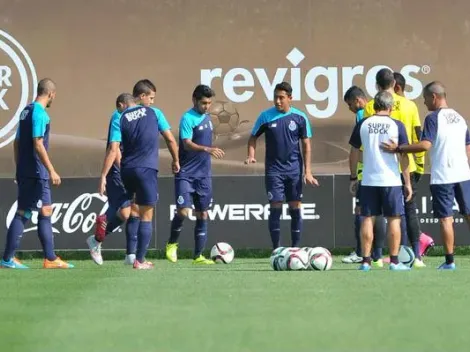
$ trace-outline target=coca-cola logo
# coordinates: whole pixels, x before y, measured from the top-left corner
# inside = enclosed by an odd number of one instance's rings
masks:
[[[53,210],[51,220],[54,233],[66,233],[70,234],[76,232],[80,232],[87,233],[91,231],[95,223],[96,217],[104,213],[109,207],[106,196],[101,196],[97,193],[83,193],[70,203],[52,203]],[[37,230],[38,218],[38,212],[34,211],[31,218],[32,226],[24,229],[24,233]],[[17,210],[17,202],[15,201],[8,213],[6,221],[6,226],[8,228]],[[98,206],[92,206],[94,201],[99,202]],[[100,209],[94,212],[93,209]]]

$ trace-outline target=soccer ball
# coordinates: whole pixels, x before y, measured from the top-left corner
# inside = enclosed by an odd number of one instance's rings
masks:
[[[306,270],[309,265],[309,260],[307,252],[306,252],[301,249],[298,249],[287,252],[285,258],[286,266],[286,270]]]
[[[213,136],[215,140],[220,136],[227,136],[231,139],[237,139],[238,134],[236,133],[238,129],[241,125],[250,122],[247,120],[240,121],[240,116],[237,110],[230,102],[222,101],[217,101],[212,104],[209,112],[213,126]]]
[[[414,264],[415,257],[414,253],[411,247],[401,245],[398,257],[399,262],[400,262],[410,267]]]
[[[273,254],[270,258],[270,262],[272,269],[274,269],[276,271],[281,271],[285,269],[284,264],[285,264],[284,257],[278,254]]]
[[[285,247],[279,247],[274,250],[273,251],[270,258],[270,263],[272,268],[276,271],[282,271],[287,270],[287,262],[291,254],[300,250],[299,248]]]
[[[210,254],[211,259],[216,262],[220,262],[226,264],[228,264],[232,262],[234,258],[234,251],[232,247],[227,243],[221,242],[219,242],[212,247]]]
[[[313,270],[320,271],[326,271],[331,269],[333,260],[332,259],[331,255],[330,255],[326,253],[317,253],[312,256],[309,261],[310,265],[310,266]]]
[[[309,257],[310,259],[313,255],[318,254],[325,254],[330,256],[331,258],[331,254],[329,250],[325,248],[321,247],[312,247],[314,248],[310,248],[306,251],[308,251]]]

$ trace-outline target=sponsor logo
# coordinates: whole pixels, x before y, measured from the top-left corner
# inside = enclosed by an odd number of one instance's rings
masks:
[[[405,96],[409,99],[415,99],[420,96],[423,88],[420,76],[429,74],[431,70],[430,66],[424,65],[409,64],[402,67],[389,67],[385,65],[376,65],[368,68],[363,65],[349,66],[312,66],[300,65],[307,57],[297,48],[293,48],[286,56],[287,61],[293,66],[289,68],[285,67],[279,68],[274,71],[263,68],[235,68],[225,69],[218,67],[209,69],[205,68],[200,70],[200,78],[201,84],[212,86],[216,83],[220,83],[225,97],[235,103],[246,103],[255,97],[255,87],[261,87],[265,97],[268,101],[272,101],[273,92],[276,84],[286,80],[290,82],[293,88],[293,101],[305,101],[305,108],[312,117],[324,119],[332,117],[336,112],[344,94],[354,83],[363,87],[371,97],[377,93],[375,78],[377,72],[381,69],[386,67],[398,71],[405,77],[408,88]],[[323,88],[326,82],[326,88],[319,89],[320,83]]]
[[[9,121],[5,124],[0,126],[0,148],[4,147],[14,140],[17,125],[19,121],[22,110],[36,97],[37,77],[34,65],[29,55],[24,48],[14,37],[0,29],[0,49],[6,55],[0,55],[0,111],[1,121]],[[19,91],[19,98],[15,98],[14,91]]]
[[[212,207],[208,211],[208,218],[211,220],[216,220],[223,221],[227,220],[234,221],[245,221],[249,220],[260,221],[268,221],[269,213],[270,204],[213,204]],[[321,215],[316,212],[316,203],[303,203],[301,213],[304,220],[319,220]],[[284,204],[282,213],[281,220],[290,220],[288,204]],[[172,220],[176,210],[176,205],[171,204],[169,208],[169,219]],[[192,221],[196,219],[191,210],[189,217]]]

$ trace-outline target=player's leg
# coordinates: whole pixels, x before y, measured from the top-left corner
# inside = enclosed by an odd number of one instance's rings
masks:
[[[460,213],[465,219],[470,228],[470,181],[465,181],[454,185],[454,190],[455,198],[458,204]],[[444,241],[446,249],[453,249],[453,238],[451,238],[445,241]],[[446,264],[451,265],[451,262],[453,262],[453,255],[451,256],[446,256]],[[451,251],[450,250],[445,252],[447,253]]]
[[[361,188],[361,211],[362,221],[361,226],[362,262],[358,270],[369,271],[371,266],[371,255],[374,233],[373,233],[375,218],[376,216],[381,215],[381,209],[379,187],[366,186],[362,185]]]
[[[434,241],[432,237],[425,233],[421,231],[421,227],[419,225],[419,256],[421,257],[425,256],[429,249],[433,247],[434,245]],[[420,181],[422,174],[416,172],[414,173],[413,174],[413,178],[414,186],[417,193],[418,184]],[[416,262],[415,265],[416,267]]]
[[[361,225],[362,219],[361,215],[360,198],[360,190],[361,186],[360,181],[357,185],[355,200],[354,217],[354,233],[356,242],[356,246],[355,251],[350,254],[349,256],[342,258],[342,262],[347,264],[358,263],[362,263],[361,232]]]
[[[270,234],[273,249],[280,247],[280,220],[282,213],[282,207],[284,199],[284,185],[283,181],[282,176],[278,175],[265,175],[265,187],[267,194],[268,199],[270,203],[270,211],[268,221],[268,226]]]
[[[389,270],[400,271],[406,271],[411,268],[399,262],[398,257],[401,239],[401,216],[405,213],[403,189],[400,185],[394,187],[381,187],[381,199],[383,214],[387,219],[389,238],[390,264]]]
[[[54,247],[54,238],[51,221],[52,211],[52,205],[49,180],[37,179],[37,189],[40,196],[37,204],[38,212],[38,234],[44,253],[44,257],[43,268],[48,269],[66,269],[73,268],[73,265],[64,261],[55,254]]]
[[[37,201],[37,196],[35,196],[36,188],[35,179],[18,179],[17,182],[18,191],[17,206],[17,210],[8,228],[5,246],[1,262],[0,263],[0,267],[4,268],[23,269],[27,269],[28,267],[15,258],[15,253],[18,248],[24,232],[24,226],[31,217],[31,209],[35,208]]]
[[[207,235],[208,227],[208,210],[212,202],[212,178],[203,178],[195,181],[194,187],[195,191],[194,196],[194,205],[196,213],[196,222],[194,230],[194,238],[195,242],[194,257],[193,264],[215,264],[212,260],[206,258],[202,255],[207,242],[208,234]]]
[[[99,265],[103,265],[103,260],[101,252],[102,243],[109,234],[113,232],[123,223],[129,218],[130,210],[130,201],[128,198],[127,193],[121,180],[109,179],[106,186],[106,192],[108,196],[108,208],[106,213],[97,217],[94,235],[88,237],[87,242],[91,256],[94,262]],[[132,265],[135,258],[135,251],[134,253],[134,258],[130,258],[130,256],[126,254],[126,261],[131,260]]]
[[[375,219],[373,232],[374,231],[373,245],[372,254],[372,265],[381,268],[384,266],[382,258],[386,235],[386,224],[384,216],[377,216]]]
[[[166,258],[173,263],[177,261],[177,257],[178,241],[183,227],[183,223],[186,217],[188,217],[192,207],[192,196],[194,192],[193,181],[182,179],[175,179],[175,201],[177,209],[176,210],[173,218],[171,224],[170,236],[166,245]]]
[[[138,206],[140,219],[137,237],[137,245],[136,258],[134,264],[134,269],[149,269],[153,268],[153,263],[149,262],[145,258],[152,236],[152,224],[154,208],[158,201],[158,191],[157,170],[146,168],[138,168],[132,169],[133,173],[133,178],[136,184],[135,201]]]
[[[291,247],[300,247],[303,225],[302,211],[301,204],[302,195],[303,177],[301,173],[297,175],[290,175],[285,177],[284,183],[286,200],[289,206],[289,214],[291,218]]]
[[[413,172],[410,176],[412,188],[412,196],[410,200],[405,203],[406,228],[410,244],[414,252],[415,256],[418,260],[414,265],[416,266],[420,266],[421,258],[419,248],[419,244],[420,230],[419,221],[417,213],[416,200],[416,184]]]
[[[134,254],[134,260],[137,246],[137,235],[139,227],[140,221],[139,213],[139,209],[138,205],[133,202],[131,206],[130,215],[127,221],[125,226],[126,238],[126,244],[127,250],[126,248],[127,253]]]

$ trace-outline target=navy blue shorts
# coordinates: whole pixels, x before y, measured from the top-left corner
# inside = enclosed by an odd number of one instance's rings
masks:
[[[434,217],[439,219],[454,216],[454,199],[456,200],[459,207],[459,212],[463,215],[470,215],[470,180],[464,182],[449,184],[435,184],[430,186],[432,198],[433,214]]]
[[[130,206],[130,201],[128,198],[126,190],[119,174],[114,174],[107,177],[106,180],[106,192],[108,200],[109,208],[116,210]]]
[[[302,174],[298,174],[294,175],[265,175],[265,186],[267,194],[268,200],[271,202],[283,202],[284,200],[288,202],[293,201],[300,201],[302,197],[303,178]]]
[[[404,214],[404,199],[402,186],[385,187],[367,186],[362,185],[360,194],[361,208],[361,216],[377,216],[382,215],[385,217],[397,217]]]
[[[50,189],[49,180],[44,179],[30,178],[17,178],[18,194],[18,210],[28,211],[37,210],[47,205],[51,205],[51,193]]]
[[[157,179],[158,171],[150,168],[130,168],[126,169],[121,169],[121,176],[127,195],[127,200],[132,202],[135,195],[135,204],[143,206],[150,206],[155,205],[158,201],[158,183]]]
[[[206,211],[211,206],[212,200],[212,180],[209,176],[208,178],[192,179],[183,179],[175,178],[175,199],[177,208],[191,208],[193,204],[196,211]]]

